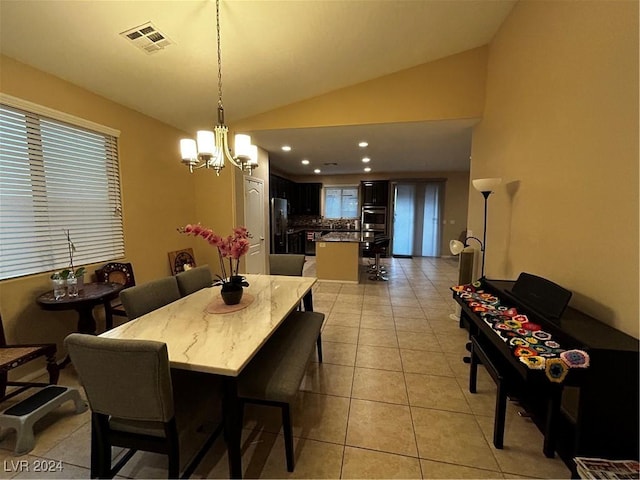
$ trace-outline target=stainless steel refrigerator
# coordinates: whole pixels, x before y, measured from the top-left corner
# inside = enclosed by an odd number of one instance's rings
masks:
[[[288,207],[286,199],[278,198],[273,198],[271,205],[271,253],[287,253]]]

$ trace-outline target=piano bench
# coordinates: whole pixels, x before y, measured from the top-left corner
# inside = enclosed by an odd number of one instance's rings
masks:
[[[470,393],[476,393],[477,369],[478,364],[483,364],[495,383],[497,388],[494,421],[494,428],[493,441],[494,445],[498,450],[503,448],[507,395],[513,392],[518,380],[510,371],[509,365],[500,365],[501,356],[494,356],[495,361],[489,356],[484,348],[480,344],[476,336],[471,336],[471,343],[469,389]]]

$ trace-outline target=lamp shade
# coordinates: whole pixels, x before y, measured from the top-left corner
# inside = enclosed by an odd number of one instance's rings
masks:
[[[250,145],[250,153],[249,162],[248,162],[251,167],[254,168],[258,166],[258,147],[255,145]]]
[[[249,159],[251,155],[251,136],[244,134],[236,134],[234,141],[234,148],[236,157],[245,159]]]
[[[475,179],[471,181],[475,189],[481,192],[485,192],[490,191],[497,186],[502,182],[502,178],[484,178],[480,179]]]
[[[202,155],[212,156],[214,154],[216,145],[215,140],[214,132],[201,130],[197,132],[197,145],[198,153]]]
[[[197,162],[197,152],[196,141],[192,139],[181,139],[180,141],[181,155],[182,161],[186,163],[190,163]]]
[[[457,255],[461,253],[464,249],[465,247],[464,243],[458,240],[451,240],[449,244],[450,250],[453,255]]]

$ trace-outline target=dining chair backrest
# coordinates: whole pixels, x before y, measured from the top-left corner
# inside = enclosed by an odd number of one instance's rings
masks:
[[[302,276],[305,259],[305,255],[289,254],[269,254],[270,274],[274,275]]]
[[[132,264],[130,263],[111,262],[106,264],[99,269],[95,269],[96,278],[98,282],[110,282],[123,284],[127,288],[135,286],[135,279]]]
[[[74,333],[65,338],[65,344],[86,393],[92,412],[128,420],[155,422],[168,422],[174,415],[174,406],[170,371],[166,344],[160,342],[144,340],[127,340],[106,338]]]
[[[181,296],[186,296],[204,288],[211,287],[213,280],[211,272],[207,264],[202,266],[190,269],[177,274],[176,278]]]
[[[55,343],[32,344],[8,344],[6,340],[4,328],[1,313],[0,315],[0,402],[11,398],[32,387],[42,387],[46,385],[42,383],[35,383],[31,381],[13,380],[9,381],[9,371],[33,360],[43,357],[46,361],[46,365],[49,376],[49,384],[56,384],[59,377],[59,366],[56,360],[56,353],[57,347]],[[11,390],[7,395],[7,386],[20,387]]]
[[[181,298],[176,277],[170,276],[129,288],[120,292],[120,297],[128,318],[131,320],[157,309]]]

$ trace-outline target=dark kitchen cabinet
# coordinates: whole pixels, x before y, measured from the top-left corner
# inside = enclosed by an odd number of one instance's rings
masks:
[[[296,183],[297,192],[297,196],[295,199],[295,213],[306,215],[320,216],[320,199],[322,184],[320,183]]]
[[[297,183],[277,175],[270,175],[269,184],[269,192],[270,198],[282,198],[288,200],[289,214],[300,215],[309,215],[320,216],[320,199],[322,183]]]
[[[304,238],[305,232],[303,231],[297,231],[288,235],[288,254],[305,254],[305,236]]]
[[[281,198],[282,184],[282,177],[274,175],[270,175],[269,180],[269,198]]]
[[[292,181],[282,177],[275,175],[270,175],[269,184],[270,198],[281,198],[286,199],[292,202],[296,194],[295,190],[296,183]]]
[[[360,187],[361,191],[362,206],[388,206],[389,200],[389,181],[363,181]]]

